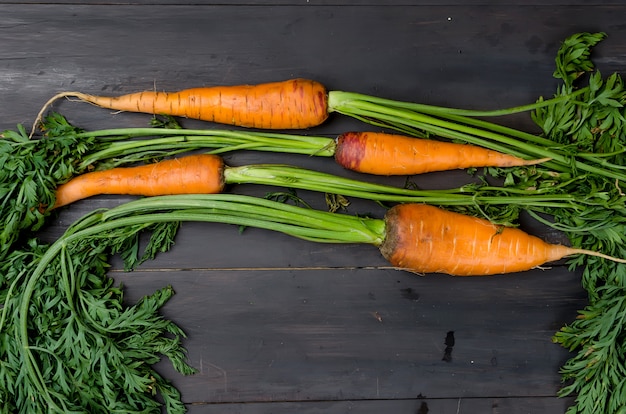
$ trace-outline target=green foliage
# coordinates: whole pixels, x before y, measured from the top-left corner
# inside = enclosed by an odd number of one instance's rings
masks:
[[[174,294],[172,287],[166,287],[130,306],[124,304],[123,291],[107,274],[109,256],[116,253],[141,250],[137,247],[139,233],[153,226],[137,225],[120,228],[70,242],[65,235],[56,245],[59,249],[40,244],[33,238],[23,249],[10,252],[0,267],[1,281],[2,320],[0,327],[0,413],[160,413],[163,405],[172,414],[185,412],[180,393],[151,367],[164,357],[168,358],[176,370],[189,375],[195,371],[186,363],[186,353],[181,342],[185,335],[179,327],[159,314],[159,310]],[[147,257],[159,250],[165,251],[171,244],[178,224],[172,222],[173,226],[159,225],[146,249]],[[25,303],[28,314],[26,318],[20,313]],[[41,261],[47,261],[45,267],[38,266]],[[28,335],[24,339],[24,327]],[[141,260],[135,257],[134,264]]]
[[[45,125],[47,135],[39,139],[30,139],[23,126],[19,125],[16,131],[7,130],[2,133],[0,142],[0,216],[4,218],[3,227],[0,231],[0,258],[4,257],[19,238],[22,232],[35,231],[42,226],[47,215],[46,208],[54,203],[55,198],[54,191],[58,185],[81,171],[78,167],[84,154],[97,148],[96,141],[92,138],[77,138],[76,134],[81,131],[72,126],[61,116],[54,114],[47,118]]]
[[[514,223],[521,210],[567,234],[573,246],[598,251],[612,256],[626,257],[626,196],[622,190],[626,177],[626,123],[624,82],[617,73],[604,78],[591,61],[592,48],[607,36],[603,33],[577,33],[565,40],[556,55],[554,77],[563,81],[553,98],[520,107],[490,111],[463,110],[394,101],[348,92],[329,92],[329,106],[335,111],[386,128],[417,136],[437,136],[531,159],[547,157],[551,159],[533,168],[524,167],[509,169],[488,168],[485,177],[498,180],[498,185],[482,184],[467,189],[476,197],[477,203],[449,207],[468,214],[483,215],[501,223]],[[626,371],[626,343],[623,335],[612,335],[610,330],[598,329],[596,335],[589,329],[610,325],[620,300],[611,300],[626,284],[626,266],[587,256],[578,256],[569,261],[571,268],[583,268],[583,285],[588,293],[591,306],[601,307],[605,312],[587,324],[574,323],[566,330],[571,337],[593,335],[607,349],[616,349],[602,366],[604,375],[589,375],[581,366],[594,366],[596,354],[583,352],[575,360],[567,363],[565,379],[572,384],[562,390],[562,395],[580,394],[576,404],[568,414],[615,413],[626,411],[617,401],[626,401],[626,382],[608,381],[603,377],[623,378]],[[538,136],[489,122],[484,118],[517,113],[531,110],[531,117],[544,133]],[[503,207],[498,202],[508,195],[511,202]],[[578,349],[583,344],[569,343],[567,348]],[[556,335],[555,342],[565,341],[565,335]]]
[[[560,396],[576,395],[576,404],[568,409],[567,414],[588,413],[622,413],[626,407],[626,367],[624,363],[624,345],[626,341],[626,288],[609,285],[599,290],[599,298],[591,305],[580,311],[579,317],[570,325],[562,328],[555,336],[555,341],[571,351],[576,351],[575,356],[568,360],[562,368],[563,381],[569,383],[560,390]]]
[[[580,154],[607,171],[615,171],[615,178],[593,174],[584,175],[584,179],[565,189],[586,202],[591,201],[588,208],[577,212],[557,208],[550,212],[562,230],[566,232],[574,246],[603,252],[612,256],[626,257],[626,198],[621,188],[622,178],[617,174],[624,169],[626,146],[626,124],[624,108],[626,97],[623,79],[616,73],[604,79],[590,60],[592,47],[605,38],[604,34],[579,33],[565,40],[557,54],[555,77],[564,81],[557,91],[557,96],[567,96],[579,91],[575,99],[570,99],[536,109],[532,117],[550,139],[564,146],[572,154]],[[562,366],[563,387],[560,396],[576,396],[575,404],[568,409],[567,414],[622,413],[626,411],[626,282],[626,266],[591,257],[579,256],[570,261],[571,266],[583,269],[583,286],[589,294],[590,305],[580,312],[579,318],[554,335],[554,341],[576,354]],[[584,86],[578,84],[588,72],[588,85]]]
[[[582,32],[572,35],[564,40],[558,52],[555,60],[556,66],[553,76],[558,79],[562,79],[565,86],[571,87],[577,79],[585,73],[594,70],[594,65],[590,57],[592,47],[607,37],[605,33],[590,33]]]
[[[123,305],[122,290],[106,276],[108,257],[119,252],[128,270],[170,248],[181,220],[215,220],[246,226],[259,225],[314,241],[351,242],[379,240],[383,231],[379,221],[343,217],[339,220],[310,210],[294,212],[291,207],[257,204],[239,206],[224,195],[226,204],[188,211],[158,222],[155,215],[146,216],[142,222],[130,221],[91,234],[87,229],[99,221],[97,213],[73,225],[62,239],[51,246],[40,246],[34,239],[18,246],[19,238],[42,226],[57,185],[88,168],[102,168],[172,155],[184,151],[212,146],[222,151],[244,148],[305,153],[321,149],[292,137],[296,142],[288,145],[276,133],[251,137],[233,133],[196,141],[199,131],[182,130],[174,119],[153,120],[159,134],[177,134],[163,140],[125,141],[132,136],[144,136],[153,132],[124,130],[84,133],[67,122],[62,116],[53,113],[44,123],[44,138],[31,141],[22,127],[4,133],[0,145],[0,214],[6,219],[0,236],[0,299],[3,304],[0,319],[0,412],[160,412],[161,406],[154,397],[158,393],[170,413],[185,411],[178,391],[149,367],[165,354],[179,372],[190,373],[180,341],[185,335],[177,326],[159,316],[158,311],[174,292],[166,287],[130,307]],[[441,203],[466,214],[485,216],[501,224],[515,225],[522,211],[567,234],[573,246],[626,258],[626,198],[621,187],[626,178],[625,111],[626,97],[623,80],[617,73],[604,78],[591,61],[591,48],[606,37],[604,33],[578,33],[565,40],[557,53],[554,77],[563,81],[553,99],[510,110],[478,112],[403,103],[337,91],[328,97],[333,110],[373,124],[419,136],[438,136],[530,158],[547,157],[552,159],[537,167],[487,168],[482,181],[448,193],[423,192],[423,202]],[[583,269],[583,285],[588,292],[590,304],[576,321],[554,335],[554,341],[577,354],[563,366],[563,396],[578,395],[568,414],[615,413],[626,411],[626,339],[622,329],[626,315],[626,266],[586,255],[570,259],[570,267]],[[532,119],[543,129],[541,137],[499,126],[473,117],[502,115],[532,109]],[[283,171],[271,180],[288,184],[300,179]],[[338,209],[348,201],[335,194],[327,200]],[[141,233],[150,231],[151,237],[140,255]],[[369,185],[358,194],[376,193],[381,188]],[[154,199],[161,214],[166,199]],[[272,197],[286,202],[285,192]]]

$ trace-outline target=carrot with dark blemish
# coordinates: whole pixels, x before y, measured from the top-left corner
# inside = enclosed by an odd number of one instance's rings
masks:
[[[361,172],[379,175],[412,175],[438,171],[476,167],[508,167],[539,164],[550,160],[548,158],[529,160],[471,145],[415,138],[392,134],[368,132],[351,132],[340,135],[337,139],[335,153],[335,159],[339,164],[348,169]]]
[[[529,160],[468,144],[456,143],[378,132],[347,132],[335,138],[308,135],[304,136],[266,132],[214,130],[182,129],[127,128],[116,130],[87,132],[79,135],[86,137],[111,135],[113,137],[120,136],[139,137],[149,135],[160,135],[170,138],[171,144],[177,146],[188,146],[190,150],[213,148],[213,153],[218,153],[243,149],[274,152],[295,153],[313,156],[328,157],[334,156],[336,162],[345,168],[359,172],[380,175],[410,175],[438,171],[476,167],[508,167],[530,165],[550,161],[546,158]],[[135,142],[112,143],[107,149],[108,157],[114,155],[115,147],[121,147],[125,156],[132,151],[145,151],[152,141],[140,141]],[[157,145],[162,145],[163,141],[159,140]],[[90,163],[87,156],[86,163]]]

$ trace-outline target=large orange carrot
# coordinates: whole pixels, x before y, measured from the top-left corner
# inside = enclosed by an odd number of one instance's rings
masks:
[[[341,135],[336,139],[335,159],[339,164],[348,169],[365,173],[381,175],[410,175],[438,171],[476,167],[508,167],[535,164],[549,160],[547,158],[534,160],[529,160],[471,145],[414,138],[392,134],[368,132],[349,132]]]
[[[626,261],[607,256],[597,252],[560,245],[550,244],[519,229],[497,226],[486,220],[444,210],[432,206],[420,204],[401,204],[390,209],[385,218],[386,231],[384,240],[380,247],[380,251],[389,262],[396,267],[419,273],[446,273],[451,275],[466,276],[491,275],[524,271],[575,254],[583,254],[597,256],[620,262]]]
[[[56,202],[52,208],[58,208],[88,197],[101,194],[120,194],[148,196],[182,194],[208,194],[222,192],[224,185],[223,173],[224,163],[220,157],[212,155],[198,155],[166,160],[157,163],[133,167],[96,171],[77,176],[66,183],[59,186],[56,191]]]
[[[430,205],[413,203],[396,205],[389,210],[383,219],[328,212],[255,197],[236,194],[189,194],[157,197],[132,201],[121,208],[123,216],[130,213],[143,216],[148,222],[152,220],[152,211],[172,212],[172,220],[181,220],[181,215],[176,212],[193,211],[193,220],[208,222],[219,222],[273,230],[315,242],[330,243],[362,243],[377,246],[384,257],[396,268],[417,273],[445,273],[456,276],[482,276],[525,271],[562,258],[566,256],[580,254],[600,257],[620,263],[626,263],[626,259],[616,258],[598,252],[547,243],[518,229],[498,226],[486,220],[448,211]],[[112,214],[113,219],[120,218],[119,214]]]
[[[54,101],[62,97],[74,97],[101,107],[114,110],[180,116],[225,124],[266,129],[295,129],[308,128],[322,123],[328,118],[327,95],[325,87],[317,82],[304,79],[291,80],[254,85],[218,86],[188,89],[177,92],[168,92],[146,91],[114,97],[98,96],[77,92],[63,92],[56,95],[49,100],[40,114]]]

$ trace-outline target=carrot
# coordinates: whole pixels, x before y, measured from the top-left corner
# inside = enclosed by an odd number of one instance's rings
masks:
[[[160,195],[187,194],[195,193],[204,194],[218,193],[222,191],[224,186],[223,174],[224,164],[221,157],[210,155],[184,157],[162,161],[158,163],[125,168],[121,167],[102,171],[96,171],[77,176],[66,183],[59,186],[56,191],[56,200],[53,209],[61,207],[81,199],[101,194],[118,194],[151,196]]]
[[[549,158],[526,160],[521,158],[472,145],[438,141],[429,139],[421,139],[392,134],[369,132],[348,132],[337,137],[335,153],[335,160],[345,168],[360,172],[381,175],[411,175],[431,172],[474,167],[507,167],[537,164],[549,160]]]
[[[419,273],[445,273],[456,276],[482,276],[525,271],[568,256],[580,254],[595,256],[625,264],[626,259],[617,258],[593,251],[548,243],[519,229],[497,226],[486,220],[448,211],[431,205],[414,203],[394,205],[382,219],[335,213],[237,194],[190,194],[151,197],[132,201],[108,211],[102,210],[97,220],[114,221],[130,215],[147,222],[182,220],[223,223],[267,229],[318,243],[356,243],[376,246],[389,263],[398,269]],[[94,228],[86,230],[94,234],[101,233],[96,223]],[[78,233],[71,233],[72,238],[80,237]]]
[[[118,129],[82,132],[77,135],[78,138],[109,137],[116,139],[120,137],[141,137],[159,135],[155,140],[136,140],[110,144],[105,153],[96,153],[96,157],[86,156],[84,164],[96,161],[97,157],[104,155],[108,157],[126,155],[137,152],[147,152],[153,144],[160,149],[166,144],[190,151],[201,148],[213,149],[212,153],[220,153],[242,149],[271,152],[294,153],[323,157],[335,157],[336,162],[347,169],[360,172],[381,175],[408,175],[462,168],[477,167],[509,167],[539,164],[551,158],[525,159],[469,144],[447,142],[380,132],[346,132],[333,138],[323,136],[286,134],[274,132],[244,131],[234,131],[214,129],[156,128],[120,128]]]
[[[420,273],[444,273],[459,276],[491,275],[524,271],[575,254],[582,254],[601,257],[626,264],[626,260],[615,258],[593,251],[548,243],[519,229],[494,225],[486,220],[440,209],[433,206],[421,204],[401,204],[391,208],[385,216],[386,232],[384,241],[380,246],[380,251],[389,262],[396,267]]]
[[[47,101],[39,113],[31,131],[31,138],[48,107],[57,100],[64,97],[72,97],[109,109],[186,117],[232,125],[268,129],[300,129],[321,125],[332,111],[373,124],[419,137],[434,135],[529,159],[549,160],[546,167],[559,172],[567,172],[574,166],[577,170],[589,172],[610,178],[617,173],[626,177],[620,169],[607,169],[605,160],[580,156],[572,160],[570,151],[554,146],[554,142],[549,139],[485,121],[478,117],[500,116],[531,111],[561,103],[571,96],[562,96],[528,105],[492,111],[462,110],[380,98],[357,93],[332,90],[328,91],[321,83],[311,80],[298,78],[285,81],[253,85],[221,86],[188,89],[177,92],[146,91],[114,97],[92,95],[80,92],[60,92]]]
[[[257,184],[287,187],[385,202],[426,202],[441,205],[473,205],[486,203],[492,205],[498,205],[514,203],[520,206],[529,206],[536,207],[546,203],[551,206],[562,205],[571,206],[573,199],[568,195],[561,196],[557,195],[539,200],[524,196],[520,198],[513,195],[502,197],[485,196],[468,193],[464,188],[439,190],[426,190],[401,188],[351,179],[289,165],[258,164],[232,167],[225,164],[220,156],[213,154],[194,154],[157,163],[132,167],[120,167],[90,172],[79,175],[60,185],[54,191],[54,203],[50,209],[55,209],[85,198],[101,194],[119,194],[147,196],[181,194],[208,194],[221,192],[226,184]],[[48,208],[40,202],[40,212],[44,213]]]
[[[40,119],[43,112],[52,102],[63,97],[72,97],[105,108],[114,110],[179,116],[225,124],[266,129],[295,129],[308,128],[322,123],[328,118],[327,95],[325,87],[317,82],[304,79],[294,79],[285,81],[260,84],[256,85],[218,86],[188,89],[177,92],[168,92],[146,91],[114,97],[97,96],[78,92],[63,92],[56,95],[47,102],[38,117]]]

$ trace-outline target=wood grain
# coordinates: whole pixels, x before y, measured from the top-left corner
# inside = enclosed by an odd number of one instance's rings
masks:
[[[132,302],[142,295],[170,283],[177,294],[164,309],[164,315],[183,322],[188,335],[187,345],[191,363],[201,371],[193,377],[177,377],[166,364],[162,367],[184,391],[185,401],[196,402],[288,401],[319,400],[410,399],[420,395],[430,398],[525,397],[548,397],[554,395],[560,383],[555,373],[568,354],[551,342],[551,335],[572,317],[584,302],[576,275],[560,270],[529,272],[522,276],[459,278],[432,275],[421,277],[391,270],[359,269],[272,269],[264,270],[234,269],[230,270],[144,271],[113,276],[127,288],[127,299]],[[453,343],[445,340],[451,332]]]
[[[169,283],[178,293],[162,311],[186,330],[190,362],[201,371],[195,376],[179,377],[165,361],[157,366],[182,392],[190,413],[381,413],[563,413],[571,401],[556,398],[560,384],[559,367],[571,355],[550,340],[555,331],[573,320],[586,301],[578,275],[562,266],[499,277],[462,278],[428,275],[423,277],[391,270],[372,245],[319,245],[267,231],[248,229],[241,235],[234,226],[185,223],[172,251],[127,274],[116,257],[110,275],[125,285],[129,304]],[[621,70],[626,64],[626,7],[618,0],[588,4],[584,1],[450,1],[395,0],[382,6],[376,1],[240,1],[227,4],[211,1],[41,2],[0,0],[0,130],[31,123],[45,100],[62,89],[114,95],[146,89],[175,90],[199,85],[252,83],[306,76],[325,83],[329,89],[355,91],[389,98],[456,107],[489,109],[525,104],[552,94],[557,83],[552,77],[555,52],[565,37],[578,31],[605,31],[610,37],[595,50],[595,60],[604,74]],[[61,101],[53,106],[77,125],[87,129],[148,125],[149,115],[114,113],[77,102]],[[226,155],[229,165],[269,162],[283,162],[357,178],[326,159],[249,152]],[[90,210],[126,202],[130,197],[102,196],[80,202],[61,211],[38,236],[51,242],[72,222]],[[472,180],[464,171],[409,177],[424,188],[445,188]],[[372,128],[336,114],[324,125],[304,132],[329,135]],[[362,200],[352,200],[347,212],[382,216],[384,207]],[[563,240],[563,236],[527,219],[523,226],[551,241]],[[498,120],[507,125],[536,131],[527,113]],[[259,196],[274,188],[240,185],[228,191]],[[358,177],[392,185],[404,185],[407,177]],[[321,194],[301,193],[313,206],[324,207]],[[211,128],[218,126],[182,119],[184,126]]]

